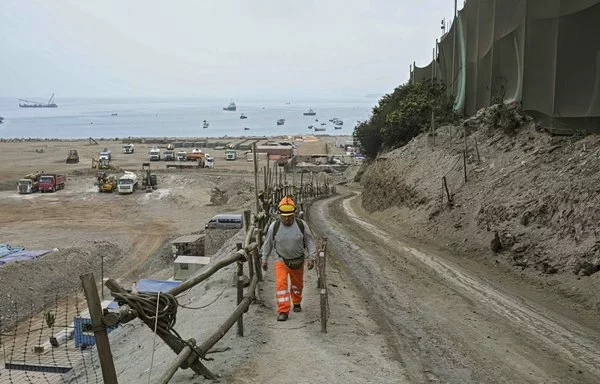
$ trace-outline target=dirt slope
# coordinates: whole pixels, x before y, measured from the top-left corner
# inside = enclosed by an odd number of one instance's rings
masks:
[[[362,202],[367,210],[399,226],[411,237],[444,245],[452,252],[467,258],[491,261],[490,265],[508,268],[521,277],[557,290],[593,308],[600,308],[600,274],[596,273],[600,268],[600,137],[553,137],[529,124],[513,135],[483,127],[467,133],[466,183],[462,155],[465,145],[462,127],[444,127],[438,130],[435,145],[427,134],[417,137],[404,147],[385,154],[364,169],[360,181],[364,188]],[[442,181],[445,175],[452,200],[450,205]],[[499,235],[494,250],[492,245],[496,231]]]

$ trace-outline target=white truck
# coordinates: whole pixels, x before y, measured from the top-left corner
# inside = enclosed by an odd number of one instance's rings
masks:
[[[228,160],[236,160],[237,158],[237,153],[235,149],[226,149],[225,152],[225,159]]]
[[[133,172],[125,171],[125,174],[119,178],[117,185],[117,189],[119,194],[131,194],[137,189],[138,185],[138,179],[137,175]]]
[[[134,144],[124,144],[122,147],[122,153],[125,154],[133,154],[134,152]]]
[[[154,147],[150,150],[149,154],[150,158],[149,156],[150,161],[159,161],[161,158],[161,152],[159,148],[155,147]]]

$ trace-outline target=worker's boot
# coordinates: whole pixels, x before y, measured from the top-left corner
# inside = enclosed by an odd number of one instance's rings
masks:
[[[286,321],[288,318],[288,313],[282,312],[281,314],[280,312],[277,318],[277,321]]]
[[[300,304],[294,304],[293,307],[293,311],[296,312],[302,312],[302,309]]]

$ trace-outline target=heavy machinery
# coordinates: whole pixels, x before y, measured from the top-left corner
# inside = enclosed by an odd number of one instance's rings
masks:
[[[138,179],[137,175],[133,172],[129,171],[125,171],[125,174],[118,179],[117,187],[119,194],[132,194],[137,189],[138,185]]]
[[[128,143],[130,144],[124,144],[122,147],[122,152],[125,154],[133,154],[134,152],[134,144]]]
[[[113,169],[115,168],[110,165],[110,161],[107,157],[102,157],[97,160],[93,158],[92,159],[92,168],[97,170],[104,169]]]
[[[146,189],[144,190],[147,192],[152,192],[152,191],[157,189],[157,176],[156,174],[152,174],[150,170],[150,163],[143,163],[142,166],[143,175],[142,182],[142,187]]]
[[[25,176],[24,178],[19,180],[17,189],[18,193],[23,194],[27,194],[37,192],[39,189],[39,179],[42,174],[38,172],[34,172]]]
[[[79,158],[78,151],[74,149],[70,149],[72,150],[69,150],[66,161],[66,163],[70,164],[79,163]]]
[[[97,180],[98,192],[109,193],[114,192],[117,188],[117,178],[113,175],[109,175],[105,172],[100,171],[97,175]]]

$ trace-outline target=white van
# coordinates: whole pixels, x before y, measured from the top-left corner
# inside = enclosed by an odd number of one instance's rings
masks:
[[[215,216],[205,225],[205,229],[241,229],[243,226],[243,215],[239,214],[220,214]]]

